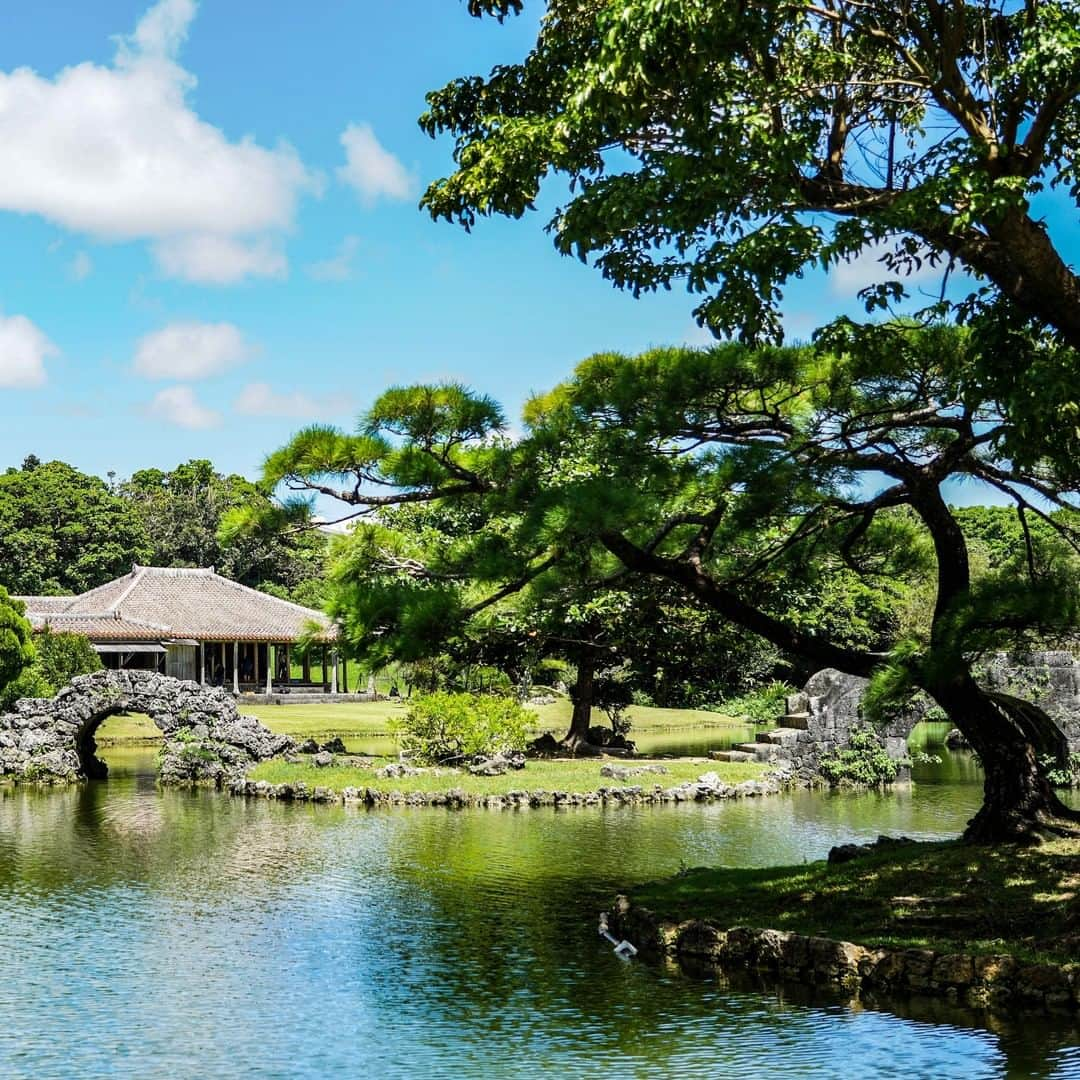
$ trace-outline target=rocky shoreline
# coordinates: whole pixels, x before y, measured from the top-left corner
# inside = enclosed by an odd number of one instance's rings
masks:
[[[701,779],[673,787],[632,785],[620,786],[602,786],[591,792],[577,792],[516,789],[502,794],[479,794],[455,786],[439,792],[376,789],[369,787],[347,787],[339,791],[325,786],[310,786],[303,782],[274,784],[264,780],[241,779],[226,786],[233,796],[303,802],[357,804],[372,808],[402,806],[423,807],[507,809],[584,806],[630,806],[693,802],[700,803],[779,794],[787,785],[784,778],[768,774],[759,780],[746,780],[733,785]]]
[[[667,921],[620,895],[607,919],[614,934],[632,943],[644,956],[669,957],[697,971],[703,966],[727,973],[761,974],[786,982],[845,991],[856,997],[862,994],[942,997],[953,1003],[984,1009],[1028,1009],[1059,1011],[1080,1011],[1080,964],[1029,963],[1008,954],[987,955],[946,952],[917,948],[870,948],[849,942],[786,931],[739,926],[723,929],[709,920],[693,919],[680,923]]]

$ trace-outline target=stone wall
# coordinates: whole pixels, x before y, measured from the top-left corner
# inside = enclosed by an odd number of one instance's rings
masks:
[[[819,774],[819,762],[847,746],[853,730],[862,723],[859,710],[868,680],[826,668],[812,676],[801,692],[787,699],[788,716],[799,717],[799,736],[790,743],[790,763],[798,778],[808,780]],[[981,685],[992,690],[1014,694],[1039,706],[1063,732],[1072,752],[1080,753],[1080,662],[1068,651],[1046,651],[1015,658],[1001,653],[984,663],[976,673]],[[901,712],[880,734],[887,752],[895,761],[907,757],[907,741],[915,725],[925,717],[929,701]]]
[[[104,671],[75,678],[52,699],[25,699],[16,703],[13,713],[0,714],[0,777],[26,782],[69,782],[84,779],[101,767],[95,756],[94,733],[104,718],[122,711],[146,713],[165,735],[159,763],[162,782],[169,783],[211,783],[219,786],[240,777],[251,763],[291,750],[294,744],[288,737],[273,734],[254,718],[240,715],[234,698],[227,691],[144,671]]]
[[[745,927],[723,928],[708,920],[664,921],[620,895],[608,917],[612,930],[647,955],[668,955],[680,960],[714,965],[721,970],[758,972],[805,985],[837,987],[855,993],[876,992],[941,996],[966,1005],[997,1008],[1080,1009],[1080,964],[1063,965],[1026,963],[1010,955],[979,955],[940,952],[918,948],[868,948],[852,943],[786,931]]]

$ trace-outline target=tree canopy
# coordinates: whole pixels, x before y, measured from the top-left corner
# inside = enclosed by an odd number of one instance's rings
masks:
[[[1059,188],[1074,204],[1080,193],[1074,150],[1080,126],[1080,10],[1066,0],[763,0],[749,4],[719,4],[705,0],[549,0],[536,45],[522,62],[497,66],[488,76],[461,77],[429,95],[424,129],[454,135],[456,172],[430,185],[423,200],[433,215],[472,224],[479,214],[521,215],[531,208],[548,173],[568,175],[573,195],[551,222],[559,250],[595,258],[608,278],[639,291],[683,280],[705,297],[697,313],[709,326],[754,337],[778,337],[779,287],[808,266],[853,256],[877,241],[897,241],[886,260],[892,282],[872,291],[878,299],[895,295],[897,281],[924,257],[965,268],[1080,347],[1080,285],[1029,200],[1047,187]],[[472,14],[520,11],[518,0],[472,0]]]
[[[0,582],[15,594],[62,594],[83,592],[127,572],[133,562],[146,561],[152,549],[144,524],[130,503],[110,489],[106,482],[58,461],[42,463],[31,455],[20,469],[11,469],[0,475]]]
[[[974,832],[995,836],[1030,825],[1033,814],[1053,819],[1060,808],[1038,771],[1037,756],[1061,750],[1047,722],[981,691],[972,671],[984,652],[1068,634],[1076,624],[1076,493],[1047,465],[1025,470],[1005,453],[1012,423],[985,388],[972,335],[944,328],[918,331],[897,326],[868,338],[854,332],[847,348],[753,348],[732,344],[706,349],[656,349],[637,357],[603,353],[582,363],[568,382],[529,403],[523,439],[506,438],[501,413],[486,399],[454,386],[396,389],[381,397],[354,436],[326,429],[310,429],[269,459],[266,481],[300,491],[332,492],[358,516],[389,505],[426,503],[477,514],[484,527],[455,542],[470,554],[459,568],[491,603],[585,565],[591,582],[610,586],[626,574],[668,582],[698,604],[806,662],[878,678],[893,698],[920,687],[934,697],[978,749],[987,772],[987,806]],[[974,577],[965,532],[941,491],[944,483],[975,478],[1000,492],[1013,506],[1023,554],[1019,576],[1012,565]],[[924,581],[928,568],[935,578],[928,609],[904,618],[904,592]],[[479,569],[492,554],[511,560],[487,582]],[[434,573],[424,587],[448,588]],[[303,512],[297,503],[280,514]]]
[[[568,179],[570,189],[548,224],[558,250],[592,262],[616,285],[638,293],[683,284],[699,298],[694,314],[715,333],[760,342],[781,340],[783,287],[809,269],[859,257],[881,262],[877,280],[863,292],[868,310],[896,309],[912,273],[935,267],[941,293],[921,305],[936,319],[948,312],[981,327],[983,371],[996,380],[994,394],[1025,430],[1013,453],[1027,452],[1031,442],[1061,450],[1061,461],[1077,459],[1080,417],[1073,390],[1080,344],[1080,282],[1063,247],[1080,202],[1075,146],[1080,138],[1080,7],[1068,0],[765,0],[739,4],[694,0],[548,0],[535,46],[522,61],[497,65],[488,75],[464,76],[431,93],[420,125],[431,135],[452,135],[454,172],[431,183],[422,200],[432,216],[472,226],[483,215],[523,216],[557,175]],[[471,14],[504,16],[521,11],[521,0],[470,0]],[[963,273],[974,278],[951,304],[945,282]]]
[[[148,560],[156,566],[214,566],[218,573],[252,587],[269,587],[289,598],[298,589],[306,601],[318,600],[317,591],[309,586],[313,579],[321,579],[326,548],[325,539],[317,534],[307,533],[258,539],[244,536],[220,536],[221,519],[235,507],[265,499],[259,487],[240,475],[219,473],[210,461],[199,459],[183,463],[168,471],[153,469],[139,470],[119,486],[118,493],[133,506],[146,532],[150,546]]]

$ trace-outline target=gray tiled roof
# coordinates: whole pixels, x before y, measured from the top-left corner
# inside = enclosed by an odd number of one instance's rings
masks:
[[[282,643],[299,641],[313,623],[324,628],[321,638],[336,638],[336,629],[324,614],[238,584],[208,569],[171,569],[135,566],[130,574],[75,597],[20,597],[27,604],[27,616],[36,627],[47,623],[55,630],[73,630],[96,640],[162,640],[166,638],[223,641],[264,641]]]

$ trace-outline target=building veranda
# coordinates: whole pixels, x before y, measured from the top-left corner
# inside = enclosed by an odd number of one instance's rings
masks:
[[[88,637],[107,669],[147,669],[178,678],[232,689],[234,693],[347,692],[347,673],[339,667],[336,626],[322,613],[272,596],[222,577],[211,568],[179,569],[135,566],[129,574],[77,596],[22,596],[27,616],[34,628],[79,633]],[[294,658],[302,641],[311,643],[303,653],[299,676],[294,678]]]

